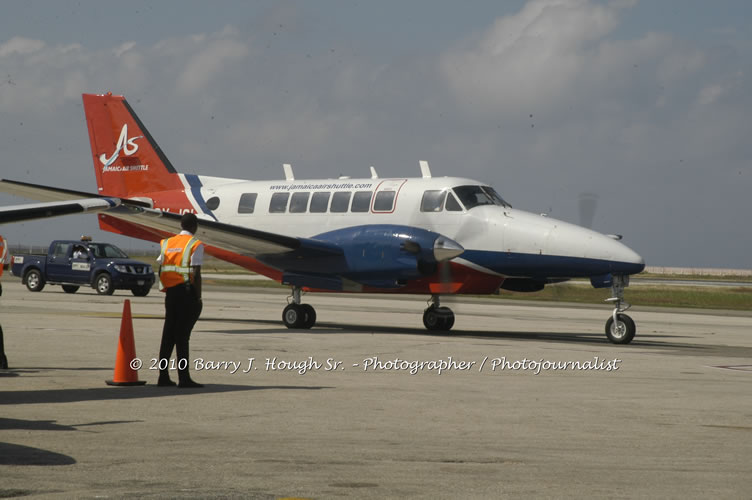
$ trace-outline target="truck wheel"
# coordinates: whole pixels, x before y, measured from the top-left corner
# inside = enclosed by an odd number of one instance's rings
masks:
[[[131,290],[133,295],[139,297],[143,297],[149,294],[150,290],[151,290],[151,286],[143,285],[145,286],[135,287]]]
[[[77,292],[80,287],[79,286],[71,285],[62,285],[62,289],[67,293],[72,294]]]
[[[44,287],[45,283],[44,279],[41,274],[37,269],[33,269],[28,271],[25,277],[26,286],[29,290],[33,292],[37,292],[41,291]]]
[[[106,273],[101,273],[96,277],[95,282],[95,288],[98,294],[103,295],[111,295],[114,293],[114,289],[110,275]]]

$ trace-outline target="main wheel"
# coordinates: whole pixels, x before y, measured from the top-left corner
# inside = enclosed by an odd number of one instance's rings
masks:
[[[283,322],[287,328],[302,328],[306,320],[306,315],[301,305],[293,303],[288,305],[284,308],[282,316]]]
[[[431,306],[424,310],[423,321],[424,325],[428,330],[435,331],[447,331],[451,329],[454,323],[454,313],[447,307],[439,307]]]
[[[145,286],[135,287],[131,290],[133,295],[138,297],[142,297],[148,295],[151,289],[151,286],[143,285]]]
[[[33,292],[37,292],[41,291],[45,287],[45,283],[44,279],[41,274],[37,269],[33,269],[28,271],[25,278],[26,282],[27,289]]]
[[[67,293],[72,294],[77,292],[80,287],[75,285],[62,285],[62,288],[66,294]]]
[[[305,316],[305,320],[301,328],[310,329],[315,325],[316,321],[316,313],[314,308],[309,304],[300,304]]]
[[[634,322],[630,316],[619,313],[617,316],[617,320],[615,323],[612,315],[606,323],[605,330],[606,335],[611,342],[617,344],[629,344],[633,339],[636,332],[636,327]]]
[[[452,310],[448,308],[442,308],[446,310],[444,319],[444,323],[442,326],[442,330],[449,331],[453,326],[455,322],[455,316]]]
[[[103,295],[112,295],[114,292],[114,288],[112,284],[112,280],[109,274],[105,273],[101,273],[96,277],[95,282],[95,288],[98,294]]]

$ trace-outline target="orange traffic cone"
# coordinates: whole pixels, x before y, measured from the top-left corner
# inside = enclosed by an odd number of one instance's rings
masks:
[[[130,300],[125,299],[119,341],[115,364],[113,380],[106,381],[107,385],[123,386],[144,385],[147,381],[138,381],[138,371],[133,367],[140,368],[140,360],[137,362],[130,304]]]

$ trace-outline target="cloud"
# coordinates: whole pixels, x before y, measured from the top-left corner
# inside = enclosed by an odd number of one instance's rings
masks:
[[[248,46],[238,41],[230,39],[213,40],[205,47],[190,57],[177,80],[177,91],[186,94],[192,94],[206,87],[212,79],[222,78],[228,66],[240,63],[249,52]]]
[[[20,37],[13,37],[4,43],[0,44],[0,57],[6,57],[13,54],[29,54],[41,50],[45,45],[44,41]]]
[[[592,57],[597,54],[599,42],[617,26],[618,16],[621,5],[593,3],[587,0],[535,0],[528,3],[516,14],[500,18],[477,40],[472,40],[464,46],[446,54],[441,61],[441,69],[449,85],[463,104],[476,112],[481,110],[521,112],[533,108],[549,107],[584,79],[582,73],[589,73]]]

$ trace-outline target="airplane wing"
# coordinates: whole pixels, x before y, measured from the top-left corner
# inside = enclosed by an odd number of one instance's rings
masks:
[[[79,213],[98,212],[112,208],[120,204],[120,200],[116,198],[85,198],[67,201],[40,203],[9,206],[0,208],[0,224],[38,219],[48,218]]]
[[[0,179],[0,191],[10,194],[45,202],[60,201],[66,201],[90,198],[102,198],[115,199],[115,198],[84,192],[60,188],[46,186],[5,179]],[[148,204],[140,201],[131,201],[141,206],[148,206]]]
[[[8,180],[0,178],[0,191],[15,195],[46,201],[46,203],[39,203],[4,207],[0,208],[0,224],[32,220],[79,213],[98,212],[152,229],[159,233],[176,234],[180,232],[180,215],[152,209],[143,201],[110,197],[70,190]],[[295,252],[302,257],[310,258],[323,257],[339,257],[343,255],[341,248],[335,244],[304,238],[296,238],[232,225],[209,220],[199,219],[199,228],[197,235],[201,240],[210,245],[247,256],[270,255]]]
[[[199,226],[196,235],[201,241],[219,248],[252,257],[297,251],[308,258],[342,256],[343,252],[337,245],[306,238],[292,237],[242,227],[199,218]],[[181,231],[180,221],[181,215],[130,205],[126,199],[122,204],[105,211],[107,215],[159,231],[176,234]]]

